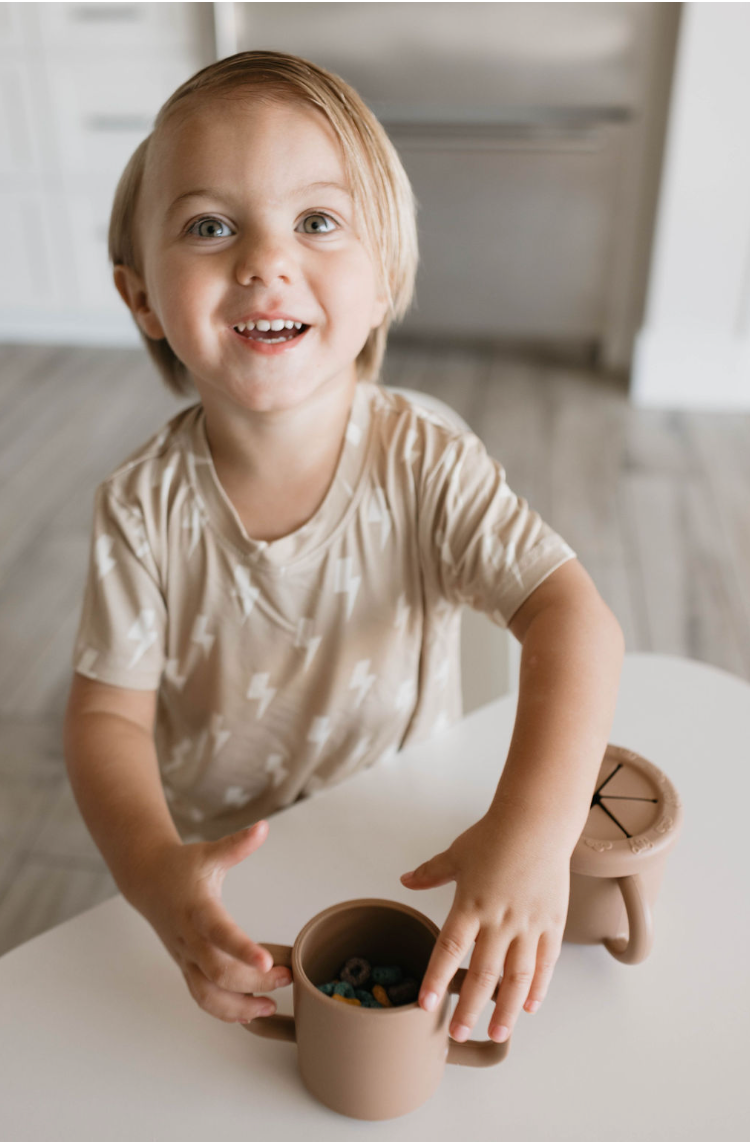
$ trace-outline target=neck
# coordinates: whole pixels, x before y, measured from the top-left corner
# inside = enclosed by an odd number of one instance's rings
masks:
[[[289,487],[330,468],[332,474],[339,457],[357,383],[355,377],[332,389],[316,391],[301,403],[285,409],[259,412],[245,409],[208,395],[203,397],[207,436],[217,474],[226,488]]]

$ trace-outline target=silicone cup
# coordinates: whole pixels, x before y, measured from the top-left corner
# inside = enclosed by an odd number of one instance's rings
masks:
[[[616,879],[623,897],[628,920],[629,936],[625,939],[605,939],[604,944],[613,957],[625,964],[633,965],[643,961],[651,951],[654,937],[652,913],[646,895],[642,880],[639,875],[628,875]]]
[[[477,1067],[486,1067],[501,1063],[508,1054],[511,1037],[501,1043],[490,1040],[458,1042],[449,1036],[449,1048],[446,1063]],[[268,1017],[258,1018],[243,1027],[249,1032],[262,1037],[296,1043],[296,1027],[294,1017],[276,1014]],[[272,954],[274,967],[288,967],[294,982],[293,946],[261,942],[262,947]],[[448,986],[448,993],[459,994],[467,973],[466,969],[461,968],[455,974]],[[496,1001],[500,982],[492,993],[492,1000]]]

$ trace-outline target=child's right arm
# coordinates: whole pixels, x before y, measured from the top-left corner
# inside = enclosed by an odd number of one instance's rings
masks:
[[[272,955],[250,939],[236,924],[221,903],[220,889],[227,870],[263,844],[269,827],[265,821],[213,843],[183,844],[173,823],[162,788],[153,734],[157,694],[110,686],[75,673],[65,716],[64,743],[67,769],[79,809],[123,896],[148,920],[183,973],[192,996],[204,1010],[226,1021],[248,1021],[276,1007],[272,999],[252,996],[254,992],[271,990],[289,982],[289,970],[273,969]]]

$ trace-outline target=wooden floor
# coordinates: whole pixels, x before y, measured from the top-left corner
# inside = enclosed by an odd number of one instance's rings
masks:
[[[646,412],[630,408],[624,386],[581,368],[540,365],[488,353],[446,348],[435,350],[392,342],[384,369],[384,383],[427,391],[453,405],[504,464],[510,482],[573,547],[624,628],[628,651],[651,651],[693,657],[750,680],[750,415]],[[60,347],[0,346],[0,873],[0,954],[117,892],[82,823],[69,790],[62,757],[61,725],[70,679],[70,656],[78,621],[87,561],[93,490],[115,465],[193,398],[179,403],[165,391],[142,351]]]

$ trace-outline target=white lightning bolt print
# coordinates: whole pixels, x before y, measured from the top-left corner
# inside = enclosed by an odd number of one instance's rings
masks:
[[[79,659],[77,670],[84,674],[93,675],[97,674],[93,670],[93,666],[99,656],[99,652],[92,648],[87,647]]]
[[[215,759],[227,742],[231,737],[231,732],[222,728],[223,720],[223,715],[214,713],[211,717],[210,726],[210,734],[213,741],[211,755],[212,760]]]
[[[208,634],[207,630],[209,621],[208,615],[199,614],[194,621],[191,637],[191,642],[195,643],[202,647],[207,655],[210,652],[216,636]]]
[[[162,774],[166,775],[182,769],[185,765],[187,759],[194,745],[190,738],[185,738],[175,745],[170,755],[169,760],[162,768]]]
[[[328,780],[328,785],[334,785],[352,775],[360,768],[360,764],[364,756],[371,745],[372,741],[371,737],[365,737],[357,743],[357,745],[348,757],[333,773]]]
[[[313,619],[306,617],[302,617],[298,621],[294,644],[296,648],[306,648],[306,655],[303,673],[307,671],[322,641],[322,637],[312,635],[312,631]]]
[[[308,742],[316,746],[318,752],[321,749],[329,737],[330,731],[330,717],[316,717],[310,730],[307,737]]]
[[[99,580],[103,579],[106,574],[116,566],[116,561],[111,558],[110,554],[114,545],[114,540],[107,534],[100,535],[95,544],[95,560]]]
[[[449,657],[445,657],[442,661],[435,677],[437,682],[441,687],[445,687],[448,681],[451,662]]]
[[[405,592],[398,597],[396,616],[393,627],[399,631],[405,629],[411,609],[410,605],[407,604],[407,598]]]
[[[187,678],[187,674],[179,675],[179,660],[175,658],[167,660],[165,667],[165,677],[174,684],[177,689],[181,691],[184,687]]]
[[[158,487],[160,494],[160,517],[163,521],[167,519],[167,504],[172,480],[177,468],[177,459],[173,458],[159,476],[153,483],[153,487]]]
[[[142,511],[138,508],[133,508],[131,511],[136,520],[134,527],[135,551],[140,560],[149,555],[150,550],[146,534],[145,523],[143,518]]]
[[[411,462],[414,452],[414,448],[418,435],[415,428],[409,428],[405,436],[403,458],[404,462],[409,463]]]
[[[274,788],[276,788],[288,777],[289,773],[288,769],[285,765],[286,759],[284,755],[280,754],[271,754],[267,759],[265,765],[265,771],[270,777]]]
[[[249,570],[243,566],[234,566],[234,578],[236,589],[232,594],[234,598],[238,600],[243,610],[243,622],[251,613],[260,594],[260,589],[251,585]]]
[[[274,789],[279,786],[288,775],[288,771],[283,765],[284,756],[280,754],[273,754],[268,757],[263,771],[249,777],[253,780],[242,786],[231,786],[227,788],[224,799],[225,804],[240,807],[245,805],[253,799],[260,797],[271,783]]]
[[[347,619],[350,619],[362,577],[352,575],[353,560],[350,556],[336,560],[335,571],[335,593],[347,593]]]
[[[148,649],[156,642],[157,634],[155,627],[155,612],[151,609],[143,609],[128,631],[128,639],[137,643],[136,649],[128,666],[130,670],[137,664]]]
[[[511,575],[519,587],[523,587],[523,579],[519,571],[516,557],[517,549],[517,538],[510,537],[504,545],[494,533],[488,533],[484,538],[483,544],[486,549],[486,558],[496,571],[504,571]]]
[[[183,523],[182,528],[191,532],[188,556],[192,555],[200,539],[202,518],[200,507],[194,500],[191,504],[186,504],[184,508]]]
[[[442,562],[447,564],[451,568],[455,567],[452,553],[444,531],[436,531],[435,536],[435,541],[440,553],[440,558]]]
[[[395,704],[396,708],[399,712],[408,710],[413,705],[416,695],[415,683],[411,680],[406,680],[400,686],[397,695]]]
[[[252,791],[239,786],[231,786],[226,788],[224,795],[224,804],[229,806],[242,807],[254,797],[256,797]]]
[[[391,515],[387,503],[383,487],[375,487],[371,493],[367,517],[368,523],[379,523],[381,527],[381,540],[380,547],[382,552],[392,528]]]
[[[377,677],[373,674],[368,674],[371,660],[360,660],[356,665],[351,677],[349,688],[351,690],[359,690],[355,707],[359,708],[363,699]]]
[[[263,717],[268,706],[272,700],[276,693],[276,688],[268,688],[269,673],[255,673],[251,679],[250,686],[247,692],[246,698],[260,701],[259,708],[256,716],[257,720]]]

